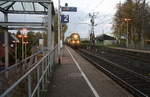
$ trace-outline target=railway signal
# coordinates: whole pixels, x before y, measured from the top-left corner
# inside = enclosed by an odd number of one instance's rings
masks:
[[[89,17],[92,18],[90,20],[91,26],[91,30],[90,37],[91,45],[95,45],[95,38],[94,27],[98,24],[95,24],[95,19],[98,13],[97,14],[93,13],[91,13],[93,14],[89,13]]]

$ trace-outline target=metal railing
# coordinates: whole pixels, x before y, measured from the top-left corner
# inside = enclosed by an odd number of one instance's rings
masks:
[[[25,73],[17,80],[8,88],[0,94],[0,97],[33,97],[37,96],[35,97],[41,97],[39,96],[44,94],[43,93],[45,90],[47,86],[47,83],[49,83],[50,78],[52,75],[54,65],[57,60],[58,50],[58,49],[56,46],[52,51],[46,52],[48,53],[31,68]],[[7,70],[6,71],[7,73]]]
[[[9,66],[10,67],[3,69],[5,70],[0,71],[0,93],[1,93],[6,89],[11,86],[14,82],[22,76],[24,75],[22,74],[24,74],[38,62],[38,58],[37,58],[39,54],[44,53],[42,52],[46,52],[46,50],[39,50],[39,51],[30,56],[19,62],[13,65]]]

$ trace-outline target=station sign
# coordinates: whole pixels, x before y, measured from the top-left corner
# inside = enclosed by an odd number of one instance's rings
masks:
[[[77,7],[61,7],[61,11],[72,12],[77,12]]]
[[[69,15],[61,15],[61,23],[69,23]]]

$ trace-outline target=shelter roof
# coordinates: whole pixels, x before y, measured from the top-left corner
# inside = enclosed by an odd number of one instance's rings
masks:
[[[115,38],[105,34],[101,35],[95,38],[95,39],[100,40],[115,40]]]
[[[52,3],[52,6],[53,4],[51,0],[0,0],[0,11],[5,13],[20,14],[47,14],[48,6],[49,3]],[[53,14],[55,14],[54,7],[55,6],[51,7],[53,8]]]

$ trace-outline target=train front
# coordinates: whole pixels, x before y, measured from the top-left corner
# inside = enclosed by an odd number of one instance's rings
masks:
[[[71,33],[70,40],[70,46],[74,48],[78,48],[80,45],[80,35],[77,33],[73,33],[72,35]]]

